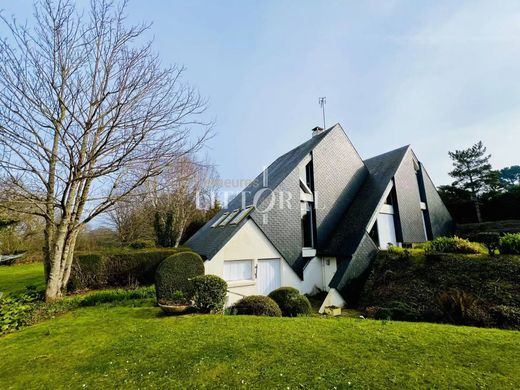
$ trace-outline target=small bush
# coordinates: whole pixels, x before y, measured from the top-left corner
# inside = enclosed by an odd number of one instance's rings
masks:
[[[487,248],[489,255],[494,255],[496,250],[499,248],[500,242],[500,237],[499,233],[493,232],[481,232],[476,235],[476,240],[481,243]]]
[[[240,315],[253,315],[260,316],[281,317],[282,313],[279,307],[276,302],[272,299],[266,296],[252,295],[253,296],[244,297],[234,305],[233,310],[234,313]]]
[[[281,310],[284,317],[295,317],[301,315],[309,315],[312,310],[311,305],[307,297],[301,295],[297,289],[290,287],[281,287],[271,292],[268,296],[276,302]]]
[[[501,254],[520,254],[520,233],[511,233],[503,235],[500,240],[499,249]]]
[[[204,265],[200,256],[193,252],[182,252],[171,256],[162,261],[157,269],[155,277],[155,283],[157,299],[160,303],[173,301],[180,291],[186,299],[191,299],[193,292],[193,283],[192,278],[197,276],[204,275]]]
[[[491,308],[492,317],[495,321],[496,325],[501,328],[512,329],[520,329],[520,308],[511,306],[503,305],[498,305]]]
[[[473,254],[480,253],[480,250],[478,244],[469,241],[456,236],[454,237],[439,237],[431,241],[428,246],[427,249],[428,252],[455,253],[469,254]]]
[[[153,240],[139,239],[137,240],[135,240],[129,243],[128,246],[133,249],[140,249],[151,248],[155,247],[155,243]]]
[[[227,292],[227,283],[220,277],[213,275],[203,275],[201,276],[197,276],[192,279],[193,287],[193,304],[198,310],[204,313],[222,313],[224,308]]]
[[[405,248],[400,247],[396,245],[390,245],[392,244],[388,245],[387,252],[389,254],[400,256],[406,256],[406,257],[410,256],[410,252]]]
[[[20,329],[30,323],[31,314],[34,312],[35,308],[34,302],[36,301],[36,298],[30,294],[23,294],[18,296],[9,296],[0,298],[0,335]]]

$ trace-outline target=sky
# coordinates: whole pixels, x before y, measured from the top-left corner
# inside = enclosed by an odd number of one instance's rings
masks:
[[[129,23],[153,22],[145,38],[154,40],[154,47],[165,65],[182,64],[187,68],[185,79],[198,89],[210,102],[205,118],[215,120],[214,133],[204,152],[216,166],[221,178],[234,181],[252,179],[266,166],[280,155],[310,138],[312,127],[323,124],[318,98],[326,95],[326,126],[340,123],[364,159],[410,143],[436,185],[449,184],[451,180],[447,173],[452,165],[447,151],[469,147],[481,139],[488,148],[494,169],[520,163],[520,1],[321,1],[187,1],[132,0],[127,11]],[[1,0],[0,6],[7,15],[14,14],[20,20],[31,19],[32,0]]]

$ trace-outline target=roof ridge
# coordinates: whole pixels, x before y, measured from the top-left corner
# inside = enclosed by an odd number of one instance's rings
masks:
[[[397,152],[403,150],[407,150],[411,148],[411,144],[407,144],[407,145],[402,146],[391,150],[380,154],[376,155],[364,160],[364,162],[378,158],[382,157],[382,156]]]

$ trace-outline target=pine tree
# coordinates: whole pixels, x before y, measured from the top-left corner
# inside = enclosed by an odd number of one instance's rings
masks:
[[[503,182],[509,187],[512,187],[516,185],[520,185],[520,166],[518,165],[513,165],[515,166],[506,167],[500,170],[500,177]]]
[[[475,205],[475,209],[478,223],[482,222],[482,218],[480,208],[480,196],[492,186],[495,181],[496,177],[489,162],[491,155],[486,153],[486,148],[481,141],[480,141],[468,149],[462,150],[457,150],[454,152],[449,152],[449,156],[453,161],[454,169],[448,174],[456,179],[452,185],[457,188],[471,192],[471,198]]]

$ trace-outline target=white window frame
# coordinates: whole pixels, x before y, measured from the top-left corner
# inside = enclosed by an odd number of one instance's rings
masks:
[[[254,259],[237,259],[233,260],[224,260],[223,265],[223,279],[227,282],[231,284],[242,283],[240,282],[245,282],[249,283],[254,282],[255,278],[255,263]],[[227,275],[226,274],[226,264],[239,263],[244,263],[249,261],[250,265],[250,274],[248,278],[246,278],[228,279]]]

